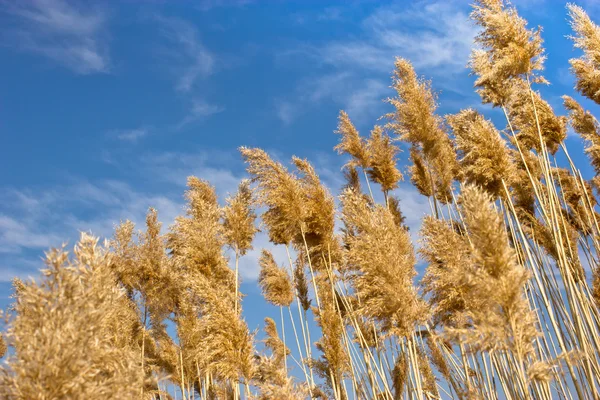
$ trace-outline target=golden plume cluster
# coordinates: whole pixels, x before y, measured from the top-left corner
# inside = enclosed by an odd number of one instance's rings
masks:
[[[101,244],[98,239],[83,233],[71,256],[64,248],[50,250],[39,280],[13,280],[14,303],[3,315],[6,329],[0,336],[0,399],[230,399],[543,399],[600,399],[600,231],[597,196],[600,186],[600,123],[578,100],[564,95],[564,117],[534,87],[546,81],[541,75],[545,58],[540,29],[531,29],[512,5],[502,0],[476,0],[470,17],[480,29],[469,64],[482,101],[502,110],[507,124],[500,128],[473,107],[441,117],[432,83],[419,76],[408,59],[396,58],[392,79],[393,95],[385,126],[375,125],[364,138],[345,111],[339,112],[335,150],[345,158],[343,170],[346,183],[336,198],[307,159],[293,156],[288,166],[258,148],[239,148],[249,176],[221,205],[215,189],[207,180],[189,177],[185,213],[164,229],[156,209],[149,209],[142,232],[130,220],[119,223],[111,240]],[[571,62],[578,92],[600,105],[600,29],[579,6],[568,5],[576,48],[584,54]],[[250,329],[244,317],[240,272],[254,261],[259,269],[257,281],[266,302],[251,312],[266,314],[263,331]],[[405,171],[430,210],[430,215],[420,216],[406,199]],[[582,137],[591,168],[578,169],[587,159],[568,154],[569,128]],[[262,230],[273,246],[253,255],[254,238]],[[399,159],[403,150],[408,150],[410,163],[405,170]],[[420,227],[413,222],[423,216]]]

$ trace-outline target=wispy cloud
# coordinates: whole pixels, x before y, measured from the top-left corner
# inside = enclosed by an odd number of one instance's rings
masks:
[[[28,1],[0,2],[0,10],[9,16],[7,26],[3,27],[4,33],[1,39],[21,50],[42,55],[80,74],[104,73],[110,70],[110,59],[106,33],[107,15],[105,11],[97,7],[87,7],[83,2],[68,2],[64,0],[30,0]]]
[[[286,100],[279,99],[275,101],[276,116],[287,126],[293,122],[297,115],[297,106],[290,102]]]
[[[173,185],[178,194],[186,184],[187,177],[193,175],[213,182],[220,197],[224,199],[229,194],[235,191],[241,179],[245,177],[242,159],[237,152],[224,151],[213,149],[209,151],[148,153],[144,155],[138,160],[128,160],[124,161],[138,166],[138,170],[142,170],[151,175],[153,180],[159,183],[163,187],[167,184]],[[129,169],[129,163],[124,166]]]
[[[146,212],[150,206],[157,208],[165,232],[177,216],[184,212],[184,195],[186,177],[192,174],[215,184],[221,202],[237,189],[237,185],[244,175],[241,159],[235,154],[217,151],[207,151],[198,153],[153,153],[134,158],[127,157],[114,163],[130,172],[127,181],[136,182],[140,185],[135,187],[124,180],[103,179],[99,180],[71,179],[66,183],[49,186],[17,188],[3,187],[0,191],[0,282],[9,280],[15,276],[37,275],[36,269],[44,266],[40,259],[47,248],[60,246],[67,241],[71,245],[78,239],[80,231],[85,231],[104,238],[112,236],[115,225],[120,221],[130,219],[142,230]],[[242,275],[247,279],[256,279],[257,269],[249,263]],[[147,188],[149,180],[157,184],[155,188]]]
[[[299,83],[295,91],[287,99],[277,99],[275,104],[277,116],[284,124],[288,125],[309,111],[310,107],[328,100],[332,101],[348,112],[355,122],[363,122],[372,116],[373,111],[383,105],[382,98],[386,97],[389,84],[383,80],[360,78],[348,71],[307,78]]]
[[[198,5],[198,9],[202,11],[209,11],[216,8],[227,7],[239,7],[248,5],[253,3],[255,0],[200,0]]]
[[[208,50],[200,40],[197,28],[190,23],[182,19],[176,18],[169,18],[155,14],[154,18],[159,24],[160,31],[163,37],[167,39],[170,43],[170,47],[166,51],[172,60],[169,64],[174,67],[173,74],[177,77],[175,87],[179,91],[184,92],[188,92],[192,90],[200,79],[206,78],[214,72],[216,60],[214,54]]]
[[[127,142],[136,143],[141,139],[147,136],[149,132],[149,128],[143,127],[138,128],[128,129],[115,129],[107,132],[107,136],[123,141]]]
[[[466,65],[477,30],[468,19],[468,8],[454,1],[419,1],[411,5],[387,5],[378,8],[359,22],[360,30],[356,36],[345,39],[335,39],[318,45],[308,44],[284,52],[280,59],[297,61],[296,57],[310,58],[320,65],[325,72],[320,76],[313,76],[300,81],[292,97],[276,103],[277,114],[284,123],[289,124],[313,105],[324,99],[330,99],[347,110],[353,118],[361,119],[372,115],[381,105],[381,99],[391,95],[388,89],[395,56],[404,57],[411,61],[419,73],[435,78],[436,87],[458,92],[471,85],[464,83],[467,76]],[[336,15],[342,11],[336,9]]]
[[[421,1],[411,7],[405,5],[385,6],[378,9],[361,22],[362,31],[359,39],[333,41],[314,49],[314,55],[323,62],[339,68],[389,72],[396,56],[407,58],[419,69],[437,69],[441,64],[445,67],[442,72],[446,74],[464,71],[477,29],[469,20],[467,10],[452,2],[444,2],[440,1],[428,2]]]
[[[214,104],[209,103],[203,99],[193,99],[191,108],[186,116],[177,124],[176,129],[181,129],[187,125],[194,122],[207,118],[213,115],[224,111],[226,109],[224,107]]]
[[[26,221],[21,221],[9,216],[0,214],[0,253],[19,253],[26,249],[31,248],[36,249],[59,245],[61,239],[54,233],[37,230]]]
[[[153,194],[138,190],[120,181],[103,180],[98,182],[82,181],[42,188],[4,189],[0,198],[2,202],[0,209],[0,252],[3,264],[22,276],[35,274],[35,269],[44,266],[39,260],[45,250],[51,247],[58,247],[67,242],[73,245],[82,230],[104,238],[111,236],[115,225],[121,220],[130,219],[142,228],[144,221],[144,216],[149,206],[158,208],[160,219],[168,226],[181,211],[183,206],[181,196],[169,197],[163,194]],[[0,274],[0,281],[11,278],[4,274]]]

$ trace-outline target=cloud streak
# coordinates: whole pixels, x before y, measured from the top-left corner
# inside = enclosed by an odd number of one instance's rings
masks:
[[[97,7],[84,7],[82,3],[72,3],[62,0],[32,0],[19,2],[0,2],[0,10],[11,17],[6,28],[3,40],[23,51],[41,55],[80,74],[106,73],[110,71],[110,58],[106,32],[106,26],[108,17],[105,11]]]
[[[209,103],[203,99],[195,99],[192,101],[192,105],[187,115],[176,125],[176,129],[179,130],[186,126],[190,124],[209,117],[222,112],[226,109],[224,107],[214,104]]]
[[[182,19],[176,18],[171,18],[158,15],[153,17],[159,24],[160,33],[165,39],[169,41],[171,46],[175,45],[177,47],[167,50],[167,52],[173,60],[176,65],[173,72],[177,77],[175,85],[176,90],[186,93],[191,91],[196,85],[198,81],[211,75],[215,69],[216,60],[214,54],[207,49],[201,41],[199,37],[198,30],[190,23]]]
[[[107,132],[107,136],[125,142],[136,143],[148,135],[150,129],[143,127],[138,128],[128,129],[115,129]]]
[[[334,39],[318,45],[308,44],[283,53],[278,58],[297,61],[296,57],[313,59],[326,72],[321,75],[306,78],[297,85],[295,100],[287,99],[276,104],[276,113],[284,123],[289,124],[313,105],[327,99],[332,100],[347,110],[353,119],[365,119],[372,116],[381,104],[381,100],[391,94],[388,87],[395,57],[404,57],[411,61],[419,73],[436,78],[437,87],[443,87],[457,92],[461,91],[467,76],[466,66],[477,29],[469,22],[467,8],[454,2],[422,1],[411,6],[401,5],[381,6],[359,22],[360,32],[355,36],[348,39]]]

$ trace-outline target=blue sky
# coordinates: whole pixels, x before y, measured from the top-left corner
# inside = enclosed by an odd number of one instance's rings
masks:
[[[182,210],[186,176],[193,174],[212,181],[223,199],[246,174],[236,148],[241,145],[262,147],[284,161],[293,154],[310,159],[334,193],[341,185],[343,160],[331,151],[337,140],[334,131],[339,110],[344,108],[365,135],[390,107],[381,100],[394,94],[389,88],[394,56],[410,58],[419,73],[430,78],[439,94],[440,114],[457,112],[460,108],[477,107],[504,128],[500,112],[481,106],[466,65],[476,28],[468,21],[469,1],[262,1],[120,1],[103,2],[52,0],[0,1],[0,134],[2,138],[0,178],[0,307],[7,305],[12,276],[35,276],[44,250],[67,241],[72,244],[82,229],[103,237],[110,236],[115,223],[127,217],[142,226],[147,207],[154,206],[167,227]],[[562,114],[560,95],[572,94],[573,80],[568,71],[568,59],[578,55],[565,35],[570,33],[563,1],[529,0],[514,2],[532,26],[543,25],[548,57],[546,74],[552,85],[541,89],[546,99]],[[266,313],[253,306],[263,306],[255,281],[260,248],[269,246],[263,234],[255,243],[256,250],[242,260],[243,291],[249,294],[245,301],[250,328],[256,328]],[[414,233],[421,217],[430,207],[406,182],[397,192]],[[581,142],[571,135],[567,144],[577,159],[581,157]],[[589,3],[581,3],[598,22],[600,10]],[[274,250],[282,263],[284,251]],[[583,101],[594,112],[595,106]]]

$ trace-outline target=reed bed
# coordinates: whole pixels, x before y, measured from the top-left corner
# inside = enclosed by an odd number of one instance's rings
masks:
[[[49,250],[39,281],[14,281],[14,304],[6,314],[7,330],[0,338],[0,397],[8,399],[126,398],[159,399],[515,399],[600,399],[600,229],[596,195],[600,188],[600,123],[572,97],[564,96],[565,117],[558,115],[535,87],[546,82],[542,74],[545,56],[540,31],[529,29],[514,7],[500,0],[477,0],[470,16],[481,29],[469,64],[482,102],[503,110],[507,124],[499,128],[473,108],[443,117],[437,113],[436,95],[430,82],[420,77],[408,60],[397,58],[391,82],[396,95],[387,100],[393,110],[366,136],[361,135],[343,110],[339,116],[337,151],[348,160],[343,169],[347,183],[336,200],[308,160],[294,157],[289,168],[258,148],[240,148],[250,178],[221,206],[210,183],[191,176],[188,181],[186,212],[163,234],[156,209],[148,210],[145,231],[137,231],[130,221],[121,222],[108,242],[83,234],[71,257],[64,248]],[[279,261],[265,249],[261,254],[259,284],[266,300],[280,309],[277,318],[265,318],[264,335],[250,331],[243,317],[243,296],[239,289],[239,261],[249,250],[260,226],[272,243],[285,249],[288,258]],[[579,6],[568,5],[574,45],[582,55],[570,61],[578,92],[600,106],[600,29]],[[404,175],[398,168],[401,142],[410,147],[407,175],[419,192],[430,200],[431,212],[423,221],[418,246],[413,243],[402,214],[402,201],[393,195]],[[586,181],[563,144],[569,127],[585,140],[587,156],[597,175]],[[427,265],[421,280],[416,283],[418,259]],[[234,269],[225,255],[228,248],[234,256]],[[557,155],[568,161],[559,166]]]

